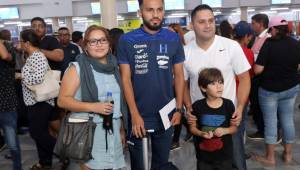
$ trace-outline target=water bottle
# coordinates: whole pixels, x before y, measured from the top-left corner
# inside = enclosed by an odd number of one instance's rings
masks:
[[[112,113],[108,115],[103,115],[103,128],[106,130],[113,131],[113,127],[112,122],[113,113]],[[114,104],[114,101],[112,96],[112,92],[107,92],[107,93],[106,97],[105,102],[111,102],[109,103]]]

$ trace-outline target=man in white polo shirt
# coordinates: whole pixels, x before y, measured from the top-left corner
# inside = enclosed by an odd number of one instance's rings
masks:
[[[232,117],[231,121],[234,125],[239,126],[241,122],[243,109],[248,97],[250,89],[250,79],[248,71],[250,66],[239,44],[232,40],[215,35],[215,19],[211,7],[203,4],[198,6],[193,10],[191,15],[192,19],[192,27],[196,36],[196,40],[188,44],[185,48],[186,61],[184,63],[186,85],[185,94],[185,103],[189,111],[191,104],[197,100],[202,99],[203,97],[198,86],[198,74],[203,68],[214,67],[220,69],[224,78],[224,86],[223,97],[230,99],[234,102],[236,109]],[[239,127],[239,129],[237,133],[233,135],[234,156],[233,161],[233,169],[246,170],[246,162],[244,157],[243,134]],[[189,114],[190,123],[196,123],[195,118]],[[236,77],[239,79],[238,92],[236,90]],[[187,84],[190,80],[189,89]]]

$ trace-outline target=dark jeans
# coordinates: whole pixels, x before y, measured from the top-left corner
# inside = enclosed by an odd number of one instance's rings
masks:
[[[174,130],[173,126],[167,130],[165,131],[166,130],[154,131],[156,132],[150,134],[151,141],[152,147],[152,155],[151,170],[159,167],[168,163],[169,155],[172,139],[172,135],[174,131]],[[129,138],[129,142],[130,142],[134,145],[129,145],[130,158],[131,162],[131,170],[144,170],[143,159],[142,139],[140,138],[135,138],[134,136],[130,136]]]
[[[39,158],[39,163],[42,165],[52,166],[52,157],[53,151],[56,141],[54,137],[50,135],[48,128],[50,118],[53,111],[54,107],[49,104],[45,102],[40,102],[28,107],[28,111],[29,129],[31,137],[33,138],[36,144]]]
[[[264,127],[263,114],[260,108],[258,94],[258,90],[260,82],[260,77],[258,76],[256,76],[252,78],[251,87],[250,96],[249,94],[249,99],[251,104],[250,105],[250,111],[251,111],[253,115],[253,119],[255,124],[257,128],[258,133],[259,133],[262,135],[264,135]]]
[[[245,124],[245,119],[247,111],[248,110],[246,106],[243,111],[242,121],[241,122],[239,127],[238,128],[236,133],[232,135],[233,147],[233,160],[232,169],[237,170],[247,170],[247,168],[245,156],[245,152],[244,143],[243,138],[244,140]]]
[[[20,146],[16,131],[17,125],[17,113],[15,112],[4,112],[0,113],[0,125],[4,132],[5,143],[6,142],[8,146],[8,147],[10,150],[13,162],[13,170],[20,170],[22,169],[21,160],[21,155]]]
[[[231,160],[217,161],[208,162],[204,161],[197,160],[197,170],[232,170],[232,162]]]

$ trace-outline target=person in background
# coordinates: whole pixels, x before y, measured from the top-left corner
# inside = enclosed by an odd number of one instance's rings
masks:
[[[262,113],[259,105],[258,90],[260,82],[260,76],[255,75],[252,79],[251,86],[251,90],[249,98],[250,100],[250,112],[253,116],[253,119],[255,124],[257,128],[257,131],[251,134],[247,135],[249,139],[258,140],[262,140],[264,137],[264,128],[263,113]],[[254,31],[255,35],[254,39],[254,43],[251,48],[251,49],[254,54],[254,61],[255,61],[257,57],[262,46],[267,38],[271,36],[268,33],[268,26],[269,20],[267,15],[265,14],[256,14],[250,19],[252,19],[251,23],[253,31]]]
[[[61,62],[63,61],[64,55],[62,48],[57,39],[52,36],[47,36],[46,33],[46,24],[43,18],[37,17],[35,17],[31,19],[31,27],[39,38],[40,40],[40,44],[39,48],[41,52],[45,55],[47,59],[51,69],[56,70],[60,70],[61,72]],[[61,109],[58,108],[56,103],[55,106],[55,110],[52,110],[53,112],[49,118],[51,134],[56,137],[58,133],[60,126],[60,115]]]
[[[124,89],[125,98],[129,106],[130,114],[128,136],[130,157],[131,159],[131,170],[137,170],[144,169],[142,147],[142,139],[146,134],[146,130],[152,129],[155,132],[148,134],[151,139],[152,151],[151,169],[162,168],[171,164],[168,162],[170,149],[172,141],[173,127],[180,123],[183,110],[182,105],[184,84],[183,75],[183,62],[185,58],[183,48],[178,34],[162,28],[162,24],[165,12],[164,7],[164,0],[139,0],[139,15],[143,20],[143,25],[139,28],[123,35],[120,38],[117,51],[118,57]],[[166,129],[164,127],[159,112],[163,107],[175,98],[173,87],[173,81],[175,82],[176,104],[175,112],[172,116],[171,121],[172,126]]]
[[[187,133],[184,139],[186,141],[188,141],[193,136],[189,133],[189,129],[186,117],[184,116],[182,116],[181,123],[178,125],[174,126],[174,133],[172,142],[171,149],[172,150],[179,148],[180,146],[179,142],[181,130],[182,129],[182,125],[183,123],[187,130]],[[184,33],[180,25],[175,23],[168,25],[168,29],[173,32],[175,32],[179,35],[182,45],[185,45],[184,34]]]
[[[109,34],[112,41],[112,49],[111,47],[112,53],[113,55],[117,56],[117,54],[118,42],[121,35],[125,33],[124,32],[122,29],[116,28],[111,28],[113,29],[109,30]]]
[[[75,44],[79,49],[80,53],[84,52],[82,50],[83,35],[83,32],[79,31],[74,31],[72,34],[72,40],[73,44]]]
[[[8,52],[5,46],[0,41],[0,102],[0,126],[4,133],[4,137],[10,151],[13,162],[13,170],[22,170],[21,157],[21,151],[19,141],[17,135],[17,99],[15,87],[15,74],[13,60],[12,56]]]
[[[68,28],[66,27],[62,27],[58,29],[58,36],[59,42],[61,45],[63,49],[64,53],[64,58],[61,65],[61,67],[62,75],[61,73],[62,77],[64,73],[70,62],[74,62],[76,58],[76,56],[80,54],[79,48],[75,45],[71,43],[70,42],[70,36],[71,36]]]
[[[20,35],[20,45],[23,50],[30,56],[26,59],[26,63],[22,69],[22,85],[24,102],[28,109],[29,131],[31,136],[35,142],[37,149],[38,154],[39,162],[33,165],[29,170],[38,170],[51,169],[52,163],[52,157],[54,146],[57,140],[52,136],[51,136],[48,129],[49,119],[53,113],[55,104],[54,99],[50,99],[46,101],[42,102],[37,102],[34,97],[33,92],[25,85],[33,85],[42,83],[46,74],[48,69],[50,69],[48,65],[48,61],[44,54],[40,50],[40,37],[33,30],[29,29],[21,32]]]
[[[173,23],[174,24],[170,24],[168,27],[169,30],[173,32],[175,32],[179,35],[182,45],[186,45],[184,37],[184,33],[185,34],[183,30],[179,24]]]
[[[186,59],[184,63],[185,86],[184,101],[186,107],[187,105],[189,123],[196,123],[196,117],[190,114],[192,103],[204,97],[199,90],[198,83],[198,72],[204,68],[211,67],[215,67],[219,69],[224,77],[224,91],[222,97],[230,99],[234,103],[236,108],[232,116],[231,121],[233,124],[239,128],[243,115],[243,110],[246,104],[250,89],[250,77],[248,71],[251,68],[243,51],[239,44],[237,42],[227,38],[215,35],[215,19],[212,8],[209,6],[204,4],[195,7],[191,14],[192,22],[192,26],[196,36],[196,41],[188,44],[184,47]],[[243,138],[244,134],[239,133],[235,133],[232,138],[233,142],[233,169],[245,170],[247,169],[244,150]],[[239,81],[238,92],[236,90],[236,76]],[[240,130],[236,131],[240,133]]]
[[[225,38],[233,39],[233,29],[231,24],[226,20],[225,20],[221,22],[220,25],[220,36],[227,37]]]
[[[230,122],[231,117],[235,110],[235,107],[233,103],[230,99],[223,98],[222,95],[224,88],[224,80],[221,71],[216,68],[204,68],[199,74],[198,81],[199,89],[205,97],[193,103],[192,108],[192,114],[197,117],[197,123],[191,125],[190,130],[194,137],[194,143],[196,152],[197,164],[197,170],[232,170],[233,145],[232,140],[232,135],[237,131],[237,127]]]
[[[85,52],[80,54],[80,56],[76,62],[72,62],[65,74],[62,81],[58,102],[59,106],[72,112],[70,117],[75,116],[88,117],[90,113],[94,113],[93,117],[93,121],[97,124],[94,135],[94,141],[92,151],[93,159],[90,160],[79,165],[81,170],[98,169],[120,169],[125,167],[125,162],[123,152],[122,144],[125,144],[125,133],[121,117],[123,115],[127,115],[127,109],[125,101],[123,97],[121,80],[116,57],[111,54],[109,49],[111,44],[109,40],[109,35],[106,29],[102,27],[93,25],[87,28],[84,38],[83,45]],[[113,126],[112,133],[103,128],[103,116],[111,115],[112,113],[112,128]],[[106,101],[107,92],[112,92],[114,104]]]
[[[255,64],[254,70],[255,74],[261,74],[261,83],[258,90],[259,102],[263,115],[265,127],[265,131],[264,135],[266,147],[265,155],[255,155],[256,160],[264,164],[275,166],[276,162],[275,157],[275,148],[277,140],[277,130],[278,126],[277,122],[279,122],[282,130],[283,136],[282,140],[284,149],[282,155],[283,161],[289,164],[292,160],[292,145],[295,141],[294,110],[295,99],[299,91],[298,71],[300,67],[300,46],[299,42],[288,35],[288,23],[282,16],[275,16],[270,19],[269,26],[271,37],[266,40],[261,49]]]

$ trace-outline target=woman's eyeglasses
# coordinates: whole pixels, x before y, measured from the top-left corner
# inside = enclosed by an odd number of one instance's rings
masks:
[[[94,39],[88,40],[88,44],[91,46],[95,46],[99,44],[108,44],[108,40],[104,38],[100,38],[102,39]]]

